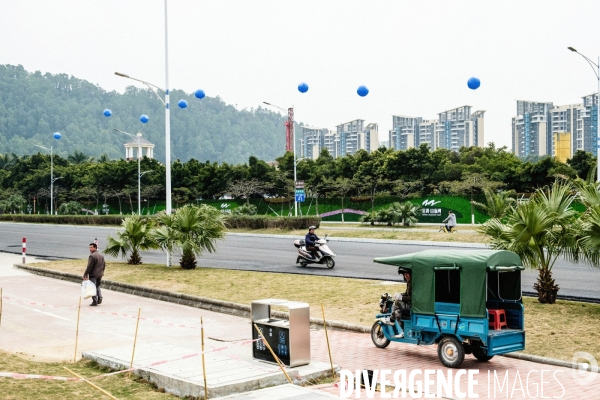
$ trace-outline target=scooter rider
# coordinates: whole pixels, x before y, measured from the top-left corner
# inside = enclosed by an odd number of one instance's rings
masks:
[[[310,226],[309,228],[309,232],[306,234],[305,239],[306,250],[311,251],[312,255],[314,259],[318,259],[319,257],[318,247],[315,245],[317,240],[321,240],[320,239],[314,232],[316,228],[315,226]]]

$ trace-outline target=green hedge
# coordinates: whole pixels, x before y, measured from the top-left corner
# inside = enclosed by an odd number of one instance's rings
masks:
[[[250,216],[246,215],[241,215],[237,216],[229,216],[227,223],[227,228],[234,228],[259,229],[280,229],[284,230],[301,229],[306,229],[312,225],[319,227],[321,219],[313,216],[309,217],[275,217],[260,215],[254,215]]]
[[[63,224],[86,225],[120,225],[125,215],[91,215],[87,216],[83,215],[55,215],[17,214],[2,214],[0,217],[0,221],[28,222],[29,223],[46,223]]]
[[[419,215],[418,222],[423,223],[440,223],[448,214],[449,209],[455,212],[458,223],[471,224],[471,209],[470,198],[453,196],[429,196],[423,198],[409,199],[408,201],[434,212],[430,214],[426,213]],[[268,203],[263,199],[250,199],[250,203],[256,206],[258,215],[283,216],[290,216],[294,214],[294,203],[292,198],[289,202],[276,204]],[[200,201],[200,203],[210,205],[222,210],[228,212],[246,203],[244,199],[227,199],[225,200],[210,200]],[[341,198],[319,198],[318,203],[319,215],[341,209]],[[354,201],[349,197],[344,199],[344,208],[358,210],[371,213],[371,201],[360,198],[361,201]],[[394,202],[403,202],[407,200],[396,196],[384,196],[375,198],[374,206],[375,212],[388,207]],[[307,197],[307,201],[299,204],[299,215],[316,217],[316,200]],[[475,208],[474,212],[476,224],[483,223],[490,218],[483,213],[479,209]],[[361,214],[344,213],[344,221],[349,222],[359,221]],[[341,213],[330,216],[322,217],[322,221],[341,221]],[[485,204],[485,198],[476,195],[475,200]],[[423,206],[423,201],[435,201],[435,205]]]
[[[265,229],[280,229],[284,230],[301,229],[305,229],[312,225],[319,226],[321,221],[319,217],[312,216],[308,217],[307,216],[295,218],[293,217],[275,217],[260,215],[248,216],[244,215],[236,216],[233,215],[228,217],[227,225],[230,228]],[[0,221],[6,221],[36,223],[48,223],[78,225],[121,225],[123,219],[125,215],[93,215],[87,216],[83,215],[57,215],[53,216],[49,215],[11,214],[1,214]]]

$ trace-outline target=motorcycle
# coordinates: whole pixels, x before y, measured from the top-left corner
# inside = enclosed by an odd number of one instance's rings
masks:
[[[294,245],[298,250],[298,256],[296,261],[301,267],[305,267],[309,264],[324,264],[329,269],[333,268],[336,265],[334,259],[335,255],[327,245],[327,234],[325,237],[315,242],[316,246],[320,255],[318,258],[314,258],[311,251],[306,250],[305,240],[295,240]]]

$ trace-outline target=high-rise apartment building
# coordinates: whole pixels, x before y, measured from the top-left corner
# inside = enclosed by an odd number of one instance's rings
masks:
[[[598,93],[582,97],[583,103],[553,107],[553,103],[546,103],[523,101],[517,101],[517,116],[512,118],[512,134],[513,152],[517,155],[523,157],[530,155],[553,155],[563,162],[572,157],[577,150],[584,150],[597,156]]]
[[[398,115],[393,115],[393,129],[389,131],[389,138],[390,146],[397,150],[406,150],[426,143],[432,150],[439,148],[445,148],[457,151],[460,147],[484,146],[484,111],[477,111],[471,114],[471,106],[464,106],[439,113],[439,120],[425,120],[420,117],[410,117]]]
[[[323,148],[326,148],[332,157],[337,158],[335,139],[336,137],[336,132],[334,132],[328,129],[324,128],[323,131],[327,131],[328,132],[323,135],[324,141]]]
[[[336,128],[336,153],[338,157],[356,153],[359,148],[358,138],[359,132],[363,132],[365,120],[357,119],[352,121],[338,125]]]
[[[553,103],[536,102],[517,100],[517,116],[512,118],[512,136],[513,150],[516,155],[521,157],[525,157],[529,155],[546,155],[552,153],[551,149],[550,126],[549,122],[550,118],[550,111],[553,107]]]
[[[578,122],[578,128],[581,121],[581,132],[583,139],[583,150],[590,152],[595,156],[597,156],[598,145],[597,141],[600,139],[597,135],[598,131],[598,109],[599,99],[598,92],[594,94],[588,95],[583,97],[583,106],[584,108],[579,115]]]
[[[436,128],[435,143],[434,149],[443,148],[458,151],[461,147],[484,146],[483,117],[485,111],[477,111],[471,115],[471,106],[466,105],[457,108],[439,113],[438,124]]]
[[[317,158],[323,145],[324,140],[322,130],[323,129],[319,128],[308,126],[302,126],[302,137],[300,140],[300,157],[304,158],[308,158],[315,159]]]
[[[577,134],[577,122],[578,116],[584,108],[582,104],[574,104],[555,107],[550,110],[550,131],[552,140],[551,147],[551,154],[555,157],[564,162],[571,157],[576,149],[583,149],[583,136],[581,132]]]
[[[423,118],[417,117],[412,117],[397,115],[393,115],[393,125],[392,130],[389,131],[389,143],[391,148],[398,150],[406,150],[412,147],[418,147],[419,143],[419,124]]]
[[[431,150],[436,148],[435,134],[439,120],[422,120],[419,124],[419,128],[418,140],[419,146],[422,144],[427,144]]]
[[[370,153],[378,149],[379,148],[378,123],[370,123],[364,128],[363,132],[359,132],[359,149],[363,149]]]
[[[365,121],[359,119],[338,125],[336,131],[331,131],[326,128],[320,128],[304,126],[302,132],[302,138],[300,141],[300,157],[306,158],[317,159],[322,149],[326,148],[334,158],[356,153],[359,150],[363,149],[369,152],[376,150],[379,146],[378,128],[378,124],[372,123],[365,126]]]

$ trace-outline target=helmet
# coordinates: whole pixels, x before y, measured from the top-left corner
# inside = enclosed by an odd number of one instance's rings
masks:
[[[316,226],[312,225],[313,226],[309,226],[309,228],[307,229],[312,230],[316,229]]]

